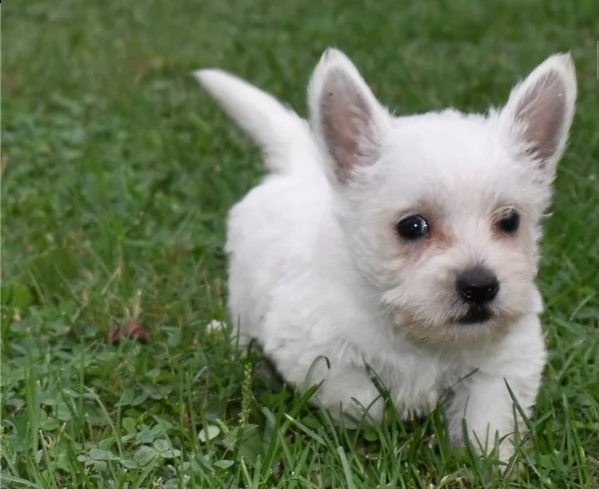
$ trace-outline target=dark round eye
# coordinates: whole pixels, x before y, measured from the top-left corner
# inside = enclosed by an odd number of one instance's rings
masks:
[[[412,215],[401,220],[396,227],[398,234],[403,238],[407,240],[416,240],[426,235],[429,230],[429,226],[426,220],[421,215]]]
[[[518,230],[520,222],[520,217],[517,211],[513,209],[507,211],[497,223],[498,228],[503,232],[507,234],[514,234]]]

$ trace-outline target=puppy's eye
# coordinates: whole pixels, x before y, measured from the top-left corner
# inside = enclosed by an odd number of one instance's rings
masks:
[[[505,213],[497,223],[497,227],[503,232],[507,234],[514,234],[518,230],[520,222],[520,217],[517,211],[512,208]]]
[[[429,225],[423,217],[419,215],[412,215],[414,216],[409,216],[401,220],[396,226],[398,234],[403,238],[407,240],[416,240],[426,235],[429,230]]]

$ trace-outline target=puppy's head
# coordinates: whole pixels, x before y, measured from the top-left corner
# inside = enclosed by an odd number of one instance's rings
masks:
[[[352,63],[340,51],[330,50],[325,53],[313,75],[309,89],[312,126],[317,139],[328,156],[328,173],[335,192],[336,210],[357,270],[381,293],[381,300],[398,323],[413,339],[441,343],[477,340],[502,332],[518,317],[540,311],[540,301],[535,284],[541,217],[549,203],[556,166],[564,150],[574,111],[576,91],[575,69],[569,55],[552,55],[514,88],[504,108],[486,115],[466,115],[453,110],[395,118],[379,103]]]

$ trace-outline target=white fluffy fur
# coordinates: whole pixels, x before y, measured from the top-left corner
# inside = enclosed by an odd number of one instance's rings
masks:
[[[492,448],[495,438],[514,433],[514,409],[508,386],[525,412],[529,414],[536,400],[546,355],[538,316],[543,306],[535,284],[540,220],[549,200],[555,167],[565,147],[576,98],[575,72],[569,55],[553,55],[513,90],[505,109],[486,115],[467,115],[453,110],[394,118],[378,102],[352,63],[339,50],[327,50],[313,73],[309,89],[310,125],[269,95],[223,71],[207,70],[195,72],[200,82],[264,150],[270,174],[231,209],[228,220],[229,302],[231,318],[244,340],[256,339],[287,380],[300,388],[323,381],[316,398],[336,416],[343,412],[359,415],[366,407],[371,420],[381,421],[383,403],[365,365],[378,374],[400,414],[427,413],[450,388],[446,411],[451,439],[462,444],[463,419],[473,442],[484,452]],[[455,282],[458,272],[482,263],[497,275],[501,289],[492,304],[493,318],[482,324],[459,324],[458,319],[467,309],[457,297]],[[395,233],[395,225],[401,218],[416,213],[428,216],[434,231],[429,242],[407,243]],[[498,236],[493,224],[504,208],[518,209],[522,223],[516,236]],[[513,452],[509,435],[499,447],[502,459]]]

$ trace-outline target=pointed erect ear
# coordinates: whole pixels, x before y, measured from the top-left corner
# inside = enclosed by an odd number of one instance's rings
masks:
[[[534,161],[543,179],[552,179],[556,166],[564,151],[573,117],[577,92],[575,70],[571,56],[567,54],[559,54],[550,57],[540,65],[523,81],[514,88],[505,107],[500,114],[500,119],[503,133],[508,136],[508,143],[516,152],[518,156],[526,156]]]
[[[309,100],[312,127],[320,143],[330,156],[333,167],[331,172],[339,183],[344,184],[349,183],[356,169],[374,164],[378,160],[381,139],[389,123],[390,115],[378,102],[352,62],[342,53],[335,49],[328,49],[323,55],[312,76],[309,88]]]

